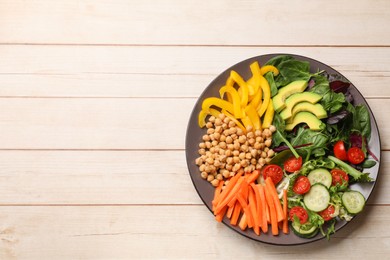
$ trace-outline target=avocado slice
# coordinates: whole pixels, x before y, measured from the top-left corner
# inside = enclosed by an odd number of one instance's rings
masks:
[[[314,114],[310,113],[311,112],[301,111],[303,112],[298,112],[293,118],[292,122],[287,124],[286,123],[285,130],[290,131],[297,125],[301,123],[306,123],[312,131],[313,130],[321,130],[323,124],[321,120],[317,118]]]
[[[322,119],[327,117],[327,113],[326,111],[321,104],[314,104],[307,102],[301,102],[294,106],[294,107],[292,110],[292,117],[293,117],[298,113],[304,111],[310,112],[315,115],[318,119]]]
[[[322,97],[318,94],[313,92],[303,92],[299,93],[296,93],[289,96],[285,101],[286,107],[280,112],[280,116],[285,120],[289,119],[292,115],[292,111],[294,107],[295,106],[301,102],[307,102],[313,104],[317,103]]]
[[[307,85],[307,81],[302,80],[298,80],[292,82],[285,86],[279,89],[278,92],[272,99],[273,104],[275,111],[279,112],[280,111],[286,106],[285,101],[289,96],[295,93],[302,92],[306,89]]]

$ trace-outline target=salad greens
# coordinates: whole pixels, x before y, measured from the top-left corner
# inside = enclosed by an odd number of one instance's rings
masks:
[[[274,65],[279,71],[277,77],[269,71],[265,76],[270,85],[272,98],[278,93],[278,89],[296,80],[304,80],[308,82],[308,91],[318,94],[322,97],[319,102],[327,112],[328,117],[322,120],[325,127],[319,130],[312,130],[304,124],[299,124],[291,132],[285,129],[286,124],[277,111],[274,116],[273,123],[277,130],[272,137],[272,149],[277,153],[270,163],[279,165],[283,167],[283,163],[291,156],[302,157],[303,163],[300,170],[289,174],[285,173],[284,178],[278,186],[278,191],[287,187],[288,201],[288,207],[300,206],[306,209],[308,214],[308,221],[302,225],[298,217],[294,217],[293,224],[306,231],[314,227],[327,237],[335,231],[336,218],[349,221],[354,215],[348,213],[342,202],[342,194],[350,190],[348,181],[334,184],[328,189],[331,199],[329,205],[335,207],[331,217],[327,222],[319,213],[307,209],[303,201],[304,195],[295,193],[292,187],[299,176],[306,176],[314,169],[323,168],[330,171],[336,168],[343,170],[352,178],[349,182],[372,182],[373,180],[368,173],[360,172],[365,168],[370,168],[376,164],[375,160],[368,159],[368,153],[377,160],[369,150],[367,144],[371,136],[370,114],[366,106],[361,104],[355,104],[353,97],[349,91],[350,83],[336,75],[330,75],[323,71],[311,74],[309,62],[298,60],[288,55],[279,55],[269,60],[265,65]],[[339,140],[343,141],[346,148],[353,147],[358,147],[366,154],[363,162],[357,165],[352,165],[335,157],[333,151],[333,146]]]

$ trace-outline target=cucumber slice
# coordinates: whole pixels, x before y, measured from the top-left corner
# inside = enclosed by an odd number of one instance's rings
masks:
[[[307,176],[312,186],[313,185],[317,183],[320,183],[327,187],[328,188],[331,186],[332,182],[332,176],[330,172],[324,168],[321,168],[313,170]]]
[[[323,185],[319,183],[312,185],[308,193],[305,194],[303,198],[304,203],[308,209],[315,212],[319,212],[327,208],[330,201],[330,195],[328,189]]]
[[[346,191],[348,192],[344,192],[341,198],[343,204],[346,210],[351,214],[355,214],[360,213],[363,209],[365,205],[365,199],[363,195],[358,191]]]
[[[309,238],[313,237],[318,234],[319,228],[315,227],[317,226],[308,227],[306,230],[305,227],[306,226],[297,224],[294,222],[293,221],[291,225],[293,231],[297,236],[305,238]]]

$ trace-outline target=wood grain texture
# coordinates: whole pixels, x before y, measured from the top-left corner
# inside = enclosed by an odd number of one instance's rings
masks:
[[[98,44],[169,44],[200,45],[365,45],[390,45],[390,36],[384,33],[390,20],[388,13],[390,5],[386,0],[367,1],[361,0],[355,1],[352,6],[349,1],[329,1],[323,2],[298,0],[286,5],[284,1],[227,1],[221,0],[208,2],[201,5],[191,0],[179,1],[174,0],[164,1],[143,0],[87,1],[40,1],[28,2],[20,1],[3,1],[0,7],[0,26],[1,43]]]

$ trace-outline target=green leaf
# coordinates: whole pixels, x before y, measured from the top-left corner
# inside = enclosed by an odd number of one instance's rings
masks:
[[[269,72],[265,74],[265,77],[268,82],[270,86],[271,92],[271,97],[275,96],[278,92],[277,86],[276,86],[273,73],[271,72]]]

